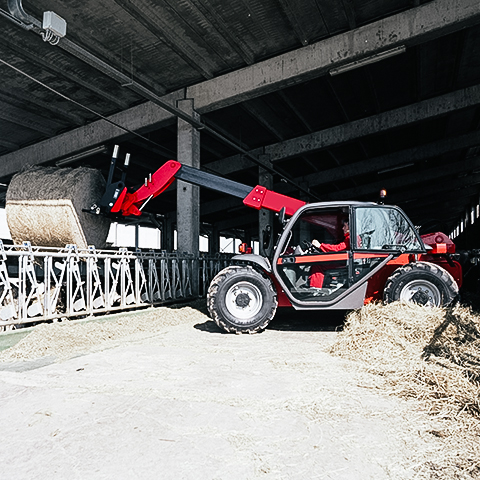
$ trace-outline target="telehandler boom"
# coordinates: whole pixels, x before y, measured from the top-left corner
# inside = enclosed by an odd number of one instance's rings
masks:
[[[455,245],[444,233],[436,232],[421,236],[403,211],[398,207],[374,203],[349,201],[308,203],[277,193],[259,185],[254,188],[169,160],[154,173],[133,193],[128,192],[123,179],[112,184],[112,173],[115,166],[115,154],[105,192],[99,205],[93,205],[90,212],[110,216],[139,216],[148,201],[160,195],[176,179],[239,197],[245,205],[257,209],[265,208],[277,212],[283,228],[269,257],[248,253],[232,257],[235,264],[220,271],[212,281],[208,291],[207,302],[210,315],[218,325],[228,331],[238,333],[252,333],[264,329],[275,315],[277,306],[284,307],[291,306],[299,310],[353,309],[375,300],[394,301],[412,301],[423,305],[438,306],[450,304],[457,296],[462,283],[462,267],[455,257]]]

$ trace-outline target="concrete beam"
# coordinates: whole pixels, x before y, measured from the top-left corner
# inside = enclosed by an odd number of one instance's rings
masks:
[[[49,112],[53,113],[56,118],[79,125],[83,124],[84,122],[83,118],[75,113],[69,112],[55,106],[50,102],[43,101],[32,94],[22,91],[17,90],[13,92],[0,88],[0,100],[4,103],[20,107],[26,103],[32,107],[36,107],[41,111]]]
[[[363,137],[387,131],[417,122],[428,120],[465,108],[480,104],[480,84],[472,87],[463,89],[413,104],[342,125],[273,145],[265,148],[265,153],[270,154],[273,162],[289,158],[309,152],[313,152],[330,146],[337,145]]]
[[[369,135],[386,131],[427,120],[459,110],[480,104],[480,84],[475,86],[463,89],[420,102],[355,121],[288,140],[250,151],[253,155],[269,154],[273,163],[341,144]],[[356,163],[351,166],[343,166],[329,170],[324,173],[314,173],[304,178],[311,185],[317,185],[349,177],[353,175],[372,172],[384,167],[384,156],[376,159],[368,159],[363,162]],[[220,174],[230,174],[253,165],[239,154],[207,164],[212,170]],[[396,154],[392,154],[389,159],[392,165],[402,163],[401,157]],[[417,149],[409,149],[411,154]]]
[[[27,165],[36,165],[45,163],[55,159],[65,157],[72,154],[113,140],[120,141],[131,135],[123,129],[104,120],[100,120],[75,129],[2,156],[0,158],[0,177],[12,175]],[[173,122],[175,118],[166,111],[150,102],[148,102],[108,117],[108,118],[116,124],[137,132],[146,131],[164,126]],[[183,98],[181,92],[174,92],[166,97],[170,103],[175,104],[176,100]]]
[[[113,94],[98,87],[95,83],[94,79],[85,82],[74,68],[65,68],[65,65],[56,64],[52,62],[47,62],[43,61],[40,68],[44,72],[49,72],[53,78],[64,78],[81,87],[93,93],[100,98],[113,104],[120,108],[128,108],[128,102],[119,98]],[[0,43],[15,53],[23,59],[34,65],[39,65],[42,58],[38,50],[32,51],[32,45],[25,45],[0,37]]]
[[[403,45],[410,47],[476,24],[480,22],[480,7],[477,0],[436,0],[423,5],[324,40],[296,50],[187,88],[187,98],[194,98],[198,112],[204,113],[244,101],[248,99],[315,78],[326,73],[331,69],[369,56],[375,53]]]
[[[450,219],[458,217],[459,212],[465,211],[466,207],[468,206],[468,202],[463,198],[453,201],[444,201],[438,202],[435,206],[431,205],[427,207],[418,207],[412,208],[409,216],[412,220],[430,217],[430,218],[434,217],[447,223]]]
[[[433,168],[419,172],[387,178],[357,187],[345,189],[329,194],[321,196],[322,200],[355,200],[374,195],[374,200],[377,194],[382,188],[391,189],[405,189],[410,196],[415,185],[420,185],[426,181],[436,180],[449,177],[454,184],[458,175],[464,172],[468,174],[480,168],[480,156],[467,159],[452,163],[448,165],[437,166]],[[416,192],[412,195],[416,196]]]
[[[27,116],[21,108],[10,105],[4,105],[3,109],[0,112],[0,119],[13,124],[25,127],[33,131],[41,133],[45,135],[51,135],[66,125],[29,112]]]
[[[217,77],[187,88],[186,96],[184,91],[175,92],[161,98],[170,102],[183,98],[194,98],[197,111],[202,114],[300,83],[327,73],[330,69],[400,45],[413,46],[476,24],[480,22],[480,7],[477,0],[436,0],[359,28],[230,73]],[[29,163],[41,164],[82,150],[107,141],[117,141],[124,136],[125,131],[100,120],[89,125],[55,137],[31,147],[27,147],[0,157],[0,178],[14,173],[24,165]],[[135,130],[158,128],[162,122],[173,122],[174,117],[148,101],[145,106],[131,108],[110,118]],[[142,118],[142,108],[146,114]],[[264,152],[271,155],[273,161],[272,152]]]
[[[398,201],[393,194],[392,200],[401,207],[407,209],[407,208],[422,209],[431,209],[433,205],[436,209],[439,204],[439,197],[446,203],[450,203],[454,197],[455,202],[460,202],[465,206],[471,198],[478,198],[480,191],[480,186],[476,184],[468,186],[465,183],[461,189],[455,189],[455,195],[447,197],[444,193],[449,191],[438,189],[438,195],[432,195],[424,197],[422,196],[412,198],[402,201]],[[438,215],[442,216],[442,209],[438,208]],[[445,188],[448,188],[448,184],[442,183]]]
[[[442,140],[403,150],[390,154],[376,157],[335,168],[312,174],[304,177],[305,181],[311,186],[316,186],[333,182],[339,181],[361,175],[377,172],[384,169],[400,167],[404,165],[427,159],[436,157],[443,154],[475,146],[480,144],[480,131],[476,131],[471,133],[451,138],[447,138]]]
[[[190,41],[187,35],[179,35],[168,19],[156,14],[156,10],[145,6],[144,2],[132,2],[129,0],[113,0],[133,17],[136,21],[140,23],[153,35],[160,41],[164,43],[189,65],[196,69],[205,78],[212,78],[216,66],[199,50],[194,42]]]
[[[444,195],[457,190],[458,189],[465,189],[474,185],[480,184],[480,174],[476,173],[462,178],[451,179],[436,183],[435,185],[420,188],[413,194],[411,190],[402,192],[398,192],[391,195],[391,199],[392,203],[401,203],[411,199],[413,195],[420,200],[429,197],[438,198],[439,195]]]

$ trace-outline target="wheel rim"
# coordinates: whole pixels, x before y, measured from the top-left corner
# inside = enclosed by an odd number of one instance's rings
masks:
[[[426,306],[441,306],[441,294],[437,286],[430,282],[425,280],[414,280],[405,285],[401,292],[400,300],[403,301],[411,302]]]
[[[259,289],[254,285],[248,282],[239,282],[232,286],[226,293],[225,301],[227,309],[231,315],[240,320],[246,320],[252,318],[261,310],[262,304],[262,295]]]

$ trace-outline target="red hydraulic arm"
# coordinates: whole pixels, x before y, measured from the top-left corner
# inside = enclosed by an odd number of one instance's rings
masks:
[[[159,195],[171,185],[175,179],[175,175],[182,166],[179,162],[171,160],[160,167],[155,173],[150,176],[140,188],[133,193],[128,193],[126,187],[119,196],[111,210],[112,213],[120,212],[123,216],[129,216],[131,215],[140,216],[146,203]]]
[[[306,204],[306,202],[271,191],[260,185],[253,188],[249,186],[220,177],[189,166],[183,165],[175,160],[169,160],[150,176],[140,188],[132,193],[127,192],[126,186],[121,192],[116,193],[115,201],[102,200],[103,205],[114,204],[110,209],[110,213],[120,213],[124,216],[134,215],[139,216],[147,202],[159,195],[169,187],[176,178],[189,183],[232,195],[242,199],[245,205],[259,210],[263,208],[278,212],[284,207],[287,215],[291,216],[302,206]]]
[[[301,207],[306,204],[306,202],[271,191],[262,186],[258,185],[244,198],[243,203],[246,205],[259,210],[262,208],[278,212],[284,207],[287,215],[291,216]]]

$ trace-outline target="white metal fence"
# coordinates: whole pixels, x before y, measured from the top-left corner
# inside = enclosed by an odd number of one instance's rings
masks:
[[[123,248],[114,251],[110,250],[97,251],[93,247],[86,250],[80,250],[74,245],[69,245],[62,249],[41,247],[33,247],[27,242],[20,246],[4,245],[0,240],[0,330],[9,330],[15,326],[56,319],[89,316],[94,314],[162,304],[182,300],[192,299],[206,294],[210,281],[217,272],[229,264],[230,255],[203,255],[197,258],[192,255],[150,251],[133,251]],[[198,294],[194,293],[198,284]]]

